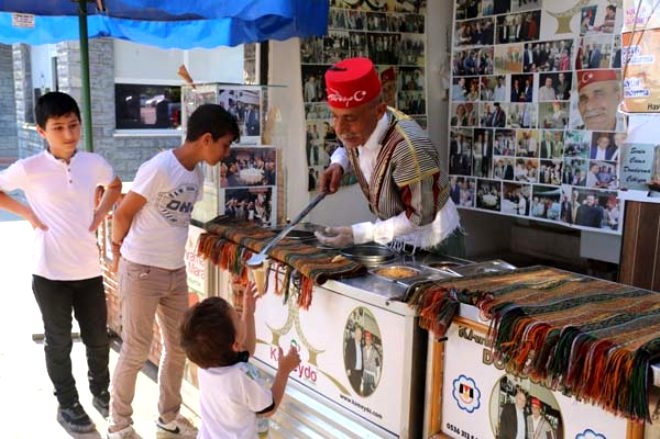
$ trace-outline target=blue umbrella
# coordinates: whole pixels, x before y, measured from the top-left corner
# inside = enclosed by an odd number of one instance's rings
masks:
[[[88,38],[101,37],[111,37],[159,47],[184,49],[230,46],[273,39],[284,40],[293,37],[321,36],[327,32],[329,4],[326,0],[86,0],[0,0],[0,42],[5,44],[22,43],[34,45],[47,44],[76,39],[80,40],[83,113],[87,151],[93,150],[92,141],[89,71]]]

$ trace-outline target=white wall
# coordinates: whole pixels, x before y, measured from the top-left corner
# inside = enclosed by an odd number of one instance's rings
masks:
[[[31,46],[30,54],[31,60],[32,82],[34,88],[39,88],[43,89],[48,88],[53,92],[55,89],[55,79],[53,76],[51,59],[57,56],[57,48],[55,44]]]
[[[145,83],[157,85],[182,84],[182,78],[176,74],[180,65],[185,64],[194,81],[199,83],[207,82],[243,83],[243,46],[229,47],[220,47],[212,49],[196,49],[192,50],[162,49],[121,40],[113,40],[115,60],[115,77],[117,82],[132,83]]]
[[[448,39],[451,35],[452,27],[453,1],[428,1],[427,6],[426,30],[427,40],[427,63],[426,70],[428,113],[428,131],[431,138],[440,149],[444,157],[448,157],[448,111],[447,88],[449,83],[450,63],[450,43]]]

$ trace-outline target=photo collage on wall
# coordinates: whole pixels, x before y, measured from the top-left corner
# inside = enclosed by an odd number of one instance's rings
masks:
[[[452,198],[458,206],[559,223],[569,226],[620,234],[623,204],[619,199],[619,154],[626,138],[624,119],[618,108],[621,98],[621,30],[623,11],[621,0],[456,0],[453,26],[450,104],[449,166]]]
[[[302,82],[306,124],[306,155],[308,170],[308,191],[316,190],[319,176],[330,163],[330,157],[339,144],[333,128],[325,94],[324,74],[331,65],[345,58],[362,56],[370,58],[374,63],[380,75],[384,97],[388,105],[401,111],[416,119],[422,127],[426,128],[425,23],[426,0],[330,0],[328,34],[323,37],[309,38],[301,41],[301,56]],[[342,184],[350,184],[356,182],[347,178]]]
[[[204,166],[205,178],[205,200],[216,200],[207,207],[209,219],[221,214],[267,227],[275,225],[276,211],[278,148],[261,144],[267,106],[267,88],[256,86],[240,86],[216,84],[200,84],[194,89],[185,90],[186,113],[189,114],[200,105],[206,103],[217,103],[234,116],[239,124],[240,140],[231,146],[230,155],[214,167]]]

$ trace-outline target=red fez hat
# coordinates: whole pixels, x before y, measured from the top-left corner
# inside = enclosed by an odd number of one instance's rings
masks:
[[[339,108],[352,108],[367,103],[379,95],[381,91],[381,84],[377,73],[372,62],[368,58],[360,57],[343,60],[335,64],[328,69],[325,74],[325,80],[328,104],[332,107]]]
[[[541,408],[542,407],[542,403],[541,402],[538,398],[534,397],[532,397],[531,400],[531,405],[537,407],[537,408]]]
[[[395,81],[396,77],[396,75],[395,70],[393,66],[390,66],[390,67],[381,72],[380,76],[382,83],[388,82],[391,81]]]
[[[616,70],[612,69],[601,69],[599,70],[580,70],[577,72],[578,76],[578,90],[582,89],[585,86],[598,82],[605,81],[618,80],[617,74]]]

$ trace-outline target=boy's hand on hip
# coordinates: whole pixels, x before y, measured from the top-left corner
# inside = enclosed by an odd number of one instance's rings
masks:
[[[48,227],[42,222],[41,221],[33,211],[31,211],[28,218],[27,218],[34,230],[35,229],[40,229],[44,231],[48,231]]]
[[[95,211],[94,213],[93,220],[89,228],[89,231],[92,232],[96,231],[99,226],[104,219],[105,215],[100,215],[99,212]]]

